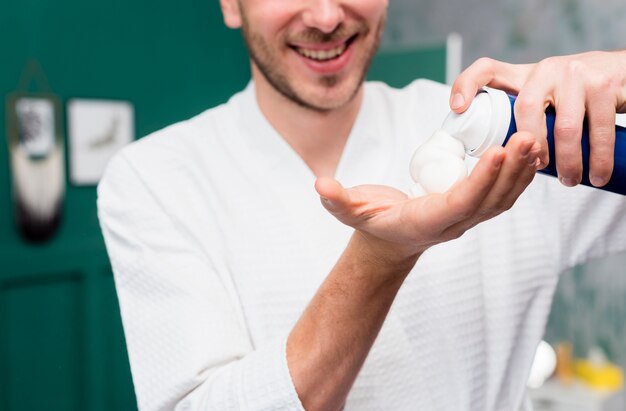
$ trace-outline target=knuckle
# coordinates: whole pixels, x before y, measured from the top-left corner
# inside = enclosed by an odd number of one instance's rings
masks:
[[[463,208],[457,208],[458,211],[456,213],[457,219],[460,221],[464,221],[470,218],[474,213],[466,207],[461,207]]]
[[[605,95],[610,92],[613,88],[613,79],[609,76],[603,73],[597,73],[590,81],[590,85],[591,91],[595,94],[601,95]]]
[[[593,145],[597,147],[598,146],[609,147],[614,145],[615,139],[615,129],[612,127],[601,126],[597,126],[595,130],[593,130]]]
[[[581,134],[582,130],[582,123],[580,123],[571,118],[563,118],[556,122],[554,130],[556,134],[559,138],[572,138],[576,137]]]
[[[567,73],[571,76],[577,77],[580,75],[584,75],[587,71],[587,65],[582,61],[578,59],[571,59],[573,60],[569,60],[566,64],[566,69]]]
[[[493,59],[486,57],[480,57],[482,58],[477,59],[474,65],[485,70],[489,70],[492,69],[495,61]]]
[[[528,95],[529,94],[520,94],[515,103],[515,110],[516,114],[524,116],[525,115],[532,113],[536,111],[536,107],[540,105],[540,101],[536,98]]]
[[[500,214],[501,211],[493,206],[489,206],[484,208],[481,214],[481,221],[485,221],[490,219]]]
[[[515,203],[516,199],[517,199],[517,195],[512,198],[508,198],[506,199],[502,202],[502,206],[501,208],[502,212],[505,212],[511,209]]]
[[[613,159],[607,156],[598,155],[591,158],[591,162],[594,170],[597,172],[604,174],[608,174],[612,172],[613,166]]]
[[[560,63],[561,59],[557,56],[553,56],[545,58],[539,62],[537,66],[539,70],[552,70]]]
[[[463,220],[467,218],[472,214],[472,210],[469,209],[467,205],[460,196],[451,195],[447,197],[447,201],[448,205],[458,218]]]
[[[476,72],[485,73],[490,76],[494,76],[496,61],[490,58],[486,57],[482,57],[476,60],[472,66]]]
[[[608,92],[613,88],[614,80],[612,77],[605,74],[604,73],[599,81],[599,87],[600,91],[604,92]]]
[[[513,204],[509,198],[512,196],[512,191],[507,193],[502,193],[502,196],[497,199],[492,205],[486,208],[481,220],[484,221],[494,218],[509,210]]]
[[[512,204],[509,204],[509,199],[508,201],[505,197],[499,199],[497,204],[490,208],[489,212],[484,216],[487,217],[483,220],[487,220],[492,219],[496,217],[509,210],[512,206]]]

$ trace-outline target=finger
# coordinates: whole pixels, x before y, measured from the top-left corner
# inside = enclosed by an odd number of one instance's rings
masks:
[[[516,95],[526,80],[534,65],[514,65],[487,58],[481,58],[475,62],[460,74],[453,84],[450,99],[450,108],[454,111],[458,113],[464,112],[468,107],[479,89],[484,86],[488,86],[500,89]]]
[[[587,115],[589,126],[589,140],[590,146],[589,169],[589,179],[594,186],[604,186],[609,180],[613,171],[614,162],[615,128],[616,112],[615,103],[604,90],[601,88],[588,95],[587,110]]]
[[[477,164],[468,178],[453,187],[444,197],[445,205],[439,209],[445,210],[445,217],[441,224],[442,227],[449,227],[472,216],[488,194],[492,188],[497,179],[505,157],[504,148],[500,147],[493,147],[485,153]]]
[[[585,90],[581,83],[569,77],[565,79],[567,86],[562,88],[555,103],[556,117],[554,130],[555,140],[555,157],[557,170],[559,178],[562,184],[569,187],[574,186],[580,183],[582,176],[582,153],[581,142],[582,130],[585,113]]]
[[[535,140],[533,136],[531,136],[533,142],[529,154],[521,156],[519,167],[522,169],[513,181],[512,186],[501,202],[501,211],[510,209],[515,203],[519,197],[526,189],[533,180],[536,174],[538,164],[537,163],[538,157],[540,153],[540,145]]]
[[[471,221],[474,225],[479,222],[497,215],[506,210],[510,209],[518,197],[532,180],[536,170],[535,166],[539,149],[539,145],[531,134],[526,132],[519,132],[512,136],[505,149],[506,156],[499,174],[490,191],[477,209],[476,217],[475,221]]]
[[[514,112],[518,132],[519,131],[524,131],[528,132],[534,136],[536,141],[540,144],[540,153],[539,158],[541,162],[541,169],[549,164],[549,154],[547,140],[547,132],[545,114],[545,110],[551,102],[547,99],[553,94],[553,88],[551,84],[542,80],[535,80],[531,77],[537,77],[533,74],[528,81],[532,85],[526,86],[520,91],[515,103]]]
[[[476,209],[475,213],[469,218],[451,226],[441,234],[446,237],[455,238],[479,223],[494,217],[511,208],[521,194],[534,178],[537,158],[539,151],[539,146],[532,136],[522,133],[522,137],[515,135],[517,142],[507,144],[506,156],[497,179],[485,199]]]

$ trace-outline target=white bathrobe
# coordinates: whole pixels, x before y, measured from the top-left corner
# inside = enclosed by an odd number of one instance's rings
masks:
[[[99,215],[115,275],[134,383],[140,410],[302,410],[285,359],[286,336],[345,247],[352,231],[325,212],[313,187],[315,176],[265,119],[256,104],[253,84],[226,104],[158,132],[127,147],[111,163],[99,188]],[[559,273],[564,269],[594,257],[626,249],[626,198],[583,187],[567,189],[550,177],[538,176],[510,211],[467,232],[462,238],[431,248],[420,259],[403,286],[347,400],[345,410],[516,411],[525,394],[525,384],[536,347],[542,336]],[[399,91],[378,83],[366,84],[363,105],[338,166],[336,178],[345,185],[386,184],[407,191],[412,184],[407,166],[416,147],[438,128],[448,111],[448,88],[422,79]]]

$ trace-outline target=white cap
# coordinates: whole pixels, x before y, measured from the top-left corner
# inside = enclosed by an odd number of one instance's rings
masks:
[[[469,107],[464,113],[458,114],[450,111],[441,128],[456,139],[462,142],[468,155],[479,157],[491,147],[503,144],[511,122],[511,105],[508,95],[503,91],[490,88],[485,88],[479,91]]]

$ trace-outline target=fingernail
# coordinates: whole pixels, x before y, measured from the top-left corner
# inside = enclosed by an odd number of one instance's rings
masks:
[[[597,187],[602,186],[605,184],[605,179],[601,177],[595,176],[591,176],[590,179],[591,184]]]
[[[568,187],[572,187],[576,185],[577,185],[577,181],[575,179],[569,178],[560,177],[559,179],[562,184]]]
[[[465,101],[465,100],[462,94],[458,93],[456,93],[453,97],[452,101],[451,102],[451,107],[454,111],[455,110],[462,107],[464,105]]]

